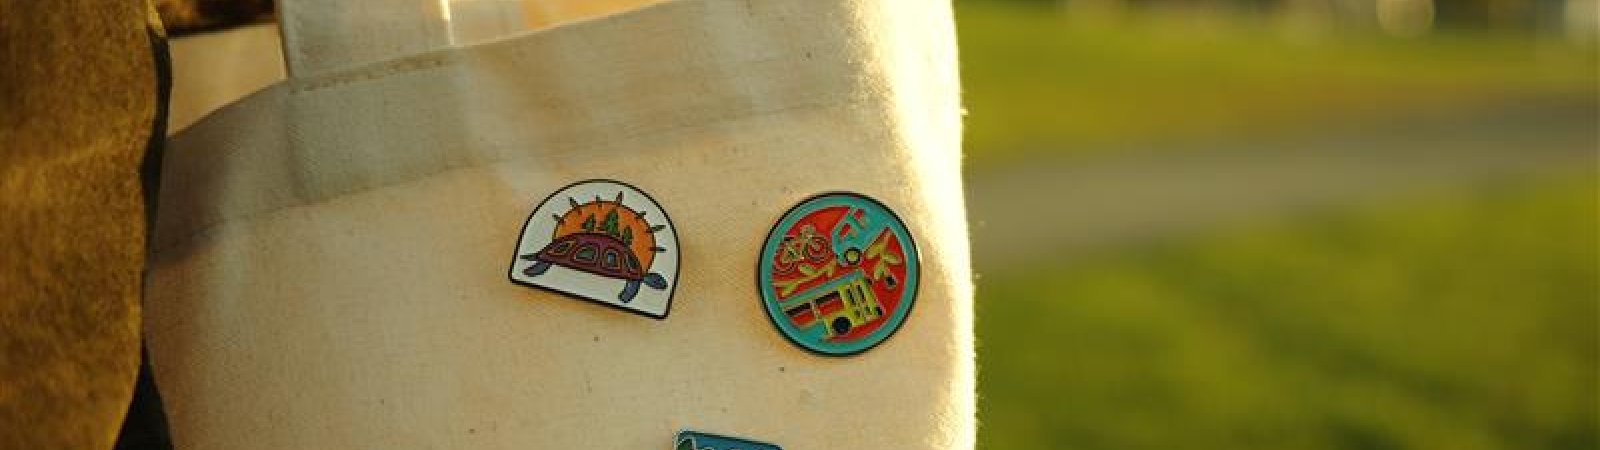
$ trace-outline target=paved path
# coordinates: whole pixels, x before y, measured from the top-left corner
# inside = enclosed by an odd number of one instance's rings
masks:
[[[1600,121],[1594,102],[1566,100],[1428,120],[1399,121],[1377,126],[1353,127],[1299,139],[1281,139],[1230,146],[1223,144],[1145,152],[1117,152],[1116,158],[1064,160],[967,174],[967,205],[972,228],[975,266],[979,272],[1048,259],[1068,259],[1127,244],[1312,208],[1372,201],[1429,188],[1453,187],[1554,173],[1596,169]]]

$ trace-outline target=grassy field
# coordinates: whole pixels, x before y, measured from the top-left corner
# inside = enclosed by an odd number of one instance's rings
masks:
[[[1600,293],[1595,176],[1587,175],[1555,182],[1426,196],[1401,204],[1321,217],[1304,217],[1180,242],[1154,243],[1143,249],[1059,266],[984,276],[979,285],[980,448],[999,450],[1056,449],[1597,449],[1597,369],[1600,347],[1596,334]]]
[[[1063,14],[1049,2],[964,1],[956,3],[965,99],[968,111],[967,156],[975,168],[1033,156],[1083,154],[1131,143],[1252,136],[1323,126],[1336,122],[1387,121],[1408,115],[1497,106],[1542,97],[1593,98],[1597,93],[1595,48],[1578,48],[1558,40],[1522,36],[1442,33],[1420,39],[1402,39],[1349,31],[1318,37],[1290,30],[1268,16],[1235,17],[1212,14],[1144,14],[1113,18]]]
[[[1191,234],[1112,253],[1074,256],[1071,262],[984,274],[978,284],[980,448],[996,450],[1067,449],[1600,449],[1600,305],[1600,215],[1595,172],[1564,178],[1393,195],[1398,202]],[[1064,15],[1048,2],[957,2],[967,126],[968,174],[981,175],[987,167],[1140,148],[1198,148],[1163,144],[1193,139],[1246,143],[1281,133],[1489,109],[1533,101],[1593,101],[1600,92],[1595,49],[1524,36],[1442,33],[1414,40],[1357,32],[1314,37],[1287,30],[1267,17],[1140,15],[1092,18]]]

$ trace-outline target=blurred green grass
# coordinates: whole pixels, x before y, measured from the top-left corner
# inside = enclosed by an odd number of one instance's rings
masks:
[[[1566,179],[1419,197],[1400,204],[1316,217],[1302,217],[1080,261],[986,275],[979,284],[980,449],[1054,449],[1282,448],[1289,449],[1594,449],[1597,443],[1598,297],[1596,177],[1589,172]]]
[[[1430,193],[1394,193],[1401,201],[1196,233],[1046,265],[983,273],[978,292],[980,449],[1295,448],[1440,449],[1600,448],[1600,338],[1600,249],[1595,172],[1563,178],[1449,187]],[[1086,18],[1063,13],[1050,2],[957,2],[967,126],[967,171],[980,177],[993,166],[1138,149],[1205,149],[1182,140],[1254,143],[1272,136],[1481,111],[1503,111],[1523,103],[1593,101],[1599,93],[1596,50],[1538,36],[1448,30],[1412,40],[1343,29],[1322,36],[1288,28],[1267,16],[1129,14]]]
[[[1271,17],[1216,14],[1133,14],[1110,18],[1065,14],[1051,2],[962,1],[956,4],[967,121],[966,150],[969,165],[976,168],[1039,156],[1080,155],[1132,143],[1256,136],[1343,123],[1381,122],[1414,115],[1503,105],[1541,97],[1593,98],[1597,94],[1595,49],[1575,46],[1549,36],[1447,32],[1410,40],[1376,34],[1333,29],[1327,36],[1288,27]]]

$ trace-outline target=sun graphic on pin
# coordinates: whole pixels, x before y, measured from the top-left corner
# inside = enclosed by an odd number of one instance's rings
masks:
[[[666,278],[657,273],[649,272],[656,255],[667,250],[656,244],[655,233],[664,229],[667,225],[650,225],[644,212],[633,209],[623,204],[623,193],[619,190],[614,199],[609,200],[596,197],[591,201],[582,204],[572,197],[567,198],[570,208],[565,213],[551,216],[556,222],[551,242],[535,253],[521,255],[520,259],[535,263],[523,270],[524,276],[535,277],[543,274],[553,265],[560,266],[595,275],[622,280],[626,282],[617,299],[624,303],[632,301],[641,284],[657,290],[666,289],[668,285]]]

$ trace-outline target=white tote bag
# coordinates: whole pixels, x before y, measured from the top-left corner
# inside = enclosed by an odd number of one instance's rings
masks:
[[[172,139],[165,162],[146,298],[147,340],[155,373],[179,449],[668,449],[682,429],[746,438],[790,449],[968,449],[974,441],[974,371],[970,269],[959,165],[960,114],[950,5],[907,0],[679,0],[476,45],[452,45],[446,15],[436,0],[301,1],[280,6],[289,78],[215,112]],[[567,242],[623,255],[608,273],[595,260],[559,253]],[[835,199],[850,205],[831,227],[812,227],[816,203]],[[784,275],[832,281],[813,298],[797,300]],[[605,295],[542,284],[563,276],[591,280]],[[578,223],[587,212],[624,211],[621,217]],[[842,224],[885,230],[876,241]],[[584,191],[584,180],[616,180]]]

